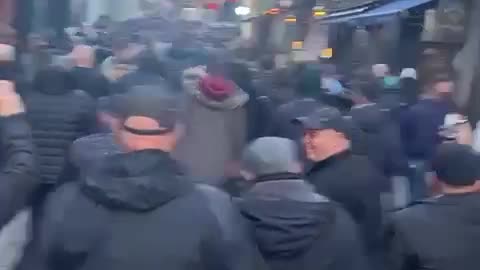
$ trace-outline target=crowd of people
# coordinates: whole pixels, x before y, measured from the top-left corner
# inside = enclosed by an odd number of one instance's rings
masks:
[[[111,54],[101,59],[95,46],[77,41],[63,55],[49,55],[52,50],[42,50],[48,61],[33,67],[35,78],[30,82],[17,75],[13,48],[6,44],[0,45],[0,128],[2,148],[2,166],[0,188],[0,265],[3,269],[114,270],[130,269],[209,270],[219,269],[324,270],[476,270],[480,265],[480,155],[474,150],[471,125],[452,100],[455,85],[449,69],[437,64],[425,64],[421,70],[405,69],[398,75],[382,64],[341,76],[334,65],[316,62],[291,64],[285,68],[277,68],[272,56],[260,57],[255,69],[241,60],[234,50],[223,48],[203,48],[182,35],[169,46],[155,47],[124,35],[112,40]],[[424,62],[435,61],[426,55]]]

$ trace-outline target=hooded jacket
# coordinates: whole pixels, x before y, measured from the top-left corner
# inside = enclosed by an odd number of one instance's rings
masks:
[[[247,114],[244,106],[249,99],[249,95],[233,83],[233,88],[230,94],[222,99],[216,99],[210,98],[201,91],[199,87],[202,76],[197,70],[186,70],[184,77],[184,87],[187,93],[186,115],[184,120],[186,129],[184,137],[180,141],[178,145],[175,157],[184,164],[195,179],[204,179],[211,184],[220,184],[226,175],[225,168],[232,164],[232,162],[238,161],[247,139]]]
[[[363,247],[358,238],[356,226],[346,212],[325,197],[315,192],[313,186],[302,179],[298,174],[284,173],[294,169],[297,162],[297,156],[295,142],[287,139],[275,137],[265,137],[256,140],[248,146],[243,155],[243,166],[245,170],[257,176],[251,189],[243,195],[239,202],[240,208],[244,217],[249,223],[258,247],[270,269],[274,270],[313,269],[321,270],[326,269],[364,269]]]
[[[0,258],[3,269],[13,269],[23,253],[24,247],[29,238],[30,227],[29,210],[24,210],[29,200],[39,181],[35,170],[34,161],[33,146],[31,136],[31,131],[24,114],[19,114],[7,117],[0,117],[0,121],[2,137],[2,165],[0,175],[0,247],[2,251]]]
[[[106,270],[139,269],[145,270],[162,268],[171,270],[254,269],[254,254],[253,243],[248,241],[238,213],[227,196],[214,188],[194,185],[183,173],[177,163],[170,158],[168,154],[158,150],[145,150],[141,151],[109,156],[102,161],[99,169],[90,171],[81,182],[65,184],[49,197],[45,211],[46,215],[41,226],[41,240],[31,269],[102,269]]]
[[[101,162],[106,158],[112,155],[117,154],[122,152],[120,146],[115,142],[113,134],[109,133],[98,133],[83,137],[78,139],[74,141],[70,149],[70,156],[72,163],[78,171],[85,173],[93,169],[96,169]]]
[[[270,269],[275,270],[313,269],[318,270],[346,270],[350,269],[355,270],[367,269],[362,245],[358,238],[356,227],[348,214],[334,203],[314,192],[314,188],[298,176],[291,174],[278,174],[260,177],[250,191],[243,196],[239,203],[243,215],[250,225],[259,248]]]
[[[387,232],[392,270],[415,270],[420,269],[443,270],[452,270],[457,269],[472,270],[477,269],[480,264],[479,250],[480,246],[480,218],[478,214],[480,210],[480,193],[471,193],[469,194],[445,195],[425,200],[394,214],[388,227]]]
[[[51,68],[39,73],[34,86],[34,90],[26,95],[25,102],[28,120],[32,127],[33,138],[37,151],[37,156],[41,178],[43,183],[55,183],[69,177],[71,170],[68,158],[68,150],[73,141],[90,133],[94,126],[95,122],[95,105],[93,100],[83,91],[72,90],[68,85],[68,78],[66,72],[56,68]]]
[[[354,107],[350,113],[353,121],[364,133],[368,144],[367,153],[370,159],[384,175],[388,177],[397,176],[405,176],[408,172],[408,162],[403,150],[399,129],[395,122],[390,118],[388,112],[382,110],[377,104],[372,103]]]

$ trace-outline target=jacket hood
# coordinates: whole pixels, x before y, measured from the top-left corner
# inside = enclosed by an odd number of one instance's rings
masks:
[[[316,240],[329,233],[333,227],[335,219],[335,210],[333,205],[324,197],[315,193],[312,186],[298,178],[294,179],[269,181],[258,183],[247,193],[243,197],[240,203],[240,207],[243,215],[253,227],[255,239],[263,256],[268,259],[286,259],[300,256],[310,248]]]
[[[157,150],[144,150],[139,152],[123,153],[111,156],[105,159],[99,170],[92,171],[85,179],[83,183],[83,192],[89,197],[95,201],[110,208],[115,208],[124,209],[137,212],[150,211],[192,190],[193,184],[184,176],[176,162],[171,159],[167,153]]]
[[[185,70],[183,77],[183,85],[185,90],[188,94],[192,96],[202,104],[213,109],[220,110],[232,110],[241,107],[247,103],[249,99],[249,95],[235,84],[232,83],[233,90],[229,91],[229,95],[224,97],[220,100],[207,96],[204,92],[200,90],[200,82],[204,76],[204,75],[194,68],[195,69]]]
[[[248,171],[257,175],[268,175],[283,172],[291,171],[295,168],[291,167],[298,162],[298,149],[296,144],[293,140],[277,137],[264,137],[258,139],[253,142],[244,150],[242,160],[243,165]]]
[[[387,123],[385,112],[381,110],[379,106],[375,104],[367,104],[363,105],[357,106],[351,109],[351,115],[352,119],[357,126],[364,132],[369,133],[378,133]]]
[[[71,159],[76,167],[82,169],[82,170],[94,167],[101,163],[102,160],[107,157],[112,155],[121,153],[121,148],[117,145],[115,141],[112,133],[101,133],[99,134],[95,134],[80,138],[73,142],[71,149]]]

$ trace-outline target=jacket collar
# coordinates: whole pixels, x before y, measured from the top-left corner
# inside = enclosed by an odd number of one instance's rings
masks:
[[[320,161],[314,164],[312,168],[309,170],[307,174],[310,174],[317,171],[332,165],[336,163],[349,158],[352,154],[350,149],[343,151],[336,154],[327,158],[327,159]]]
[[[278,173],[280,174],[275,174],[263,176],[256,179],[256,182],[252,188],[245,194],[244,198],[264,200],[290,200],[302,202],[316,203],[323,202],[328,202],[328,199],[316,193],[313,186],[301,178],[299,174],[285,173]]]

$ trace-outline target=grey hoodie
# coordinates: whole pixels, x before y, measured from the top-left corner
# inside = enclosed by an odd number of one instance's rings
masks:
[[[198,87],[202,74],[200,69],[192,69],[185,71],[183,78],[183,85],[187,94],[186,101],[186,114],[184,118],[185,129],[185,135],[179,142],[177,149],[174,154],[175,158],[186,167],[194,180],[215,185],[220,185],[224,179],[231,175],[226,175],[226,169],[240,159],[241,153],[246,143],[247,131],[247,116],[244,106],[249,99],[249,95],[241,89],[237,87],[233,94],[222,101],[216,101],[208,98],[200,91]]]

